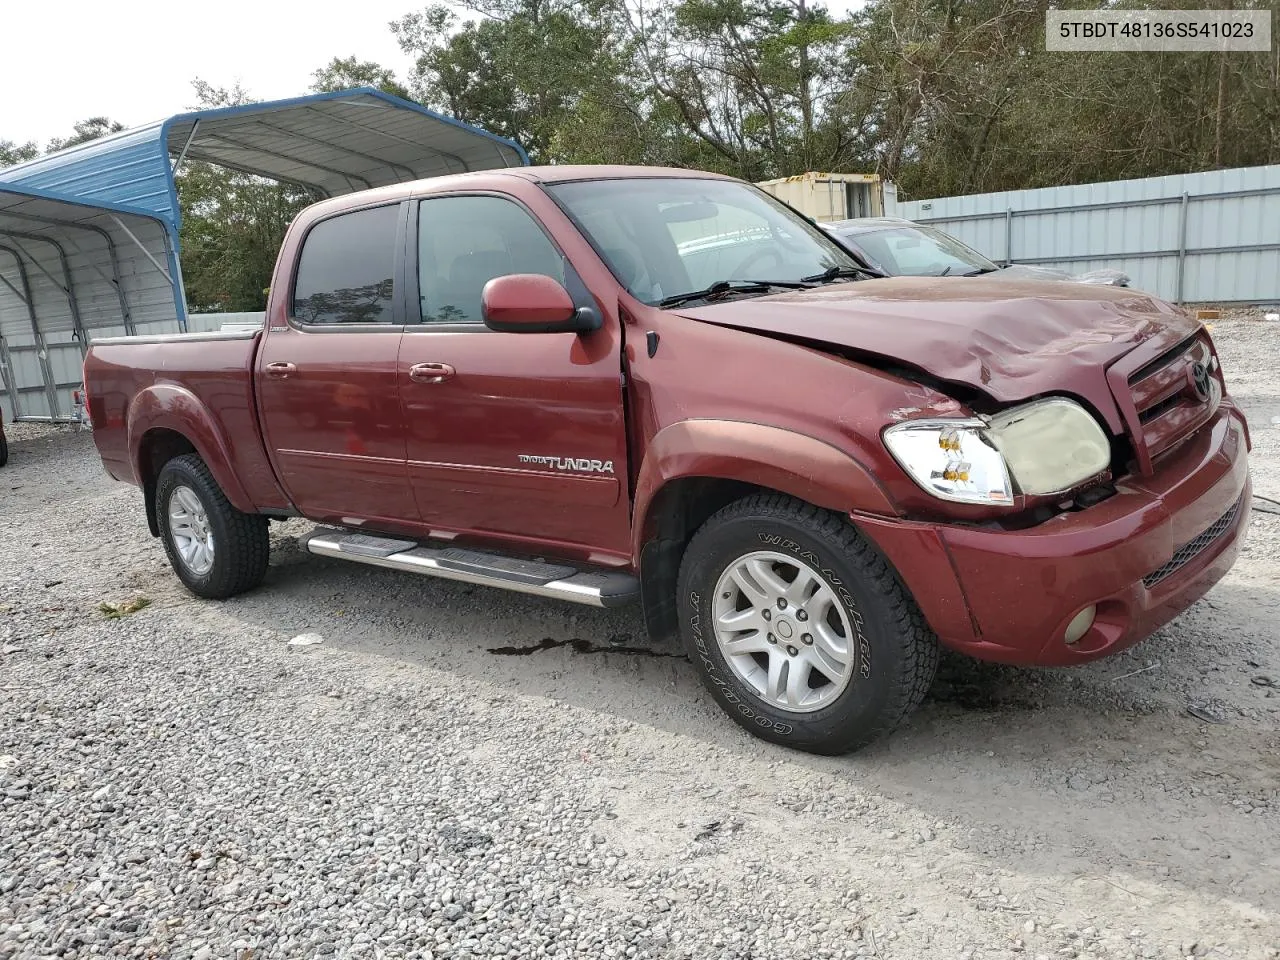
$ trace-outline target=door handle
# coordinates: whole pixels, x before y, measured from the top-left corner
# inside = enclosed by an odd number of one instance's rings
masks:
[[[266,370],[267,376],[277,379],[285,379],[297,373],[297,366],[290,362],[280,361],[276,361],[266,364]]]
[[[411,380],[420,383],[440,383],[455,377],[456,371],[452,365],[446,363],[432,362],[416,363],[410,367],[409,374]]]

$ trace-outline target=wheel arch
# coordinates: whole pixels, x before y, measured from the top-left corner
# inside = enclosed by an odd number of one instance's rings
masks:
[[[893,517],[898,511],[881,486],[861,464],[826,442],[785,429],[750,422],[706,419],[682,421],[664,428],[650,441],[637,480],[633,519],[633,561],[641,572],[643,610],[650,634],[657,637],[671,636],[676,626],[675,583],[683,550],[695,531],[720,508],[758,491],[786,494],[819,507],[847,513],[853,509]]]
[[[184,434],[167,427],[153,427],[141,437],[135,458],[136,474],[144,493],[145,508],[148,527],[153,537],[159,536],[156,496],[157,480],[164,465],[176,457],[191,453],[199,454],[197,448]]]
[[[256,508],[232,470],[230,443],[216,419],[200,399],[190,389],[174,384],[158,384],[137,393],[130,405],[128,416],[129,445],[134,474],[144,491],[148,524],[153,535],[158,535],[155,498],[156,480],[165,464],[175,457],[190,453],[199,455],[231,504],[244,513],[256,513]]]

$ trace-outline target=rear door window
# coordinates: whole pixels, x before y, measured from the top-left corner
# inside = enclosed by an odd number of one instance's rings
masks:
[[[395,249],[400,206],[395,204],[343,214],[317,223],[307,234],[297,266],[292,317],[302,324],[393,324]]]

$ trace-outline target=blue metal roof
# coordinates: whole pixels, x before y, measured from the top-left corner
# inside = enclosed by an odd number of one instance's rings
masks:
[[[383,185],[445,174],[528,164],[528,157],[518,144],[370,87],[183,114],[86,143],[42,158],[0,170],[0,181],[59,194],[64,198],[92,204],[121,205],[158,216],[168,224],[175,241],[180,218],[171,158],[206,161],[268,178],[310,187],[331,196]]]

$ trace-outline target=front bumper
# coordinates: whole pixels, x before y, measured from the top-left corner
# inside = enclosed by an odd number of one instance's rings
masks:
[[[1211,422],[1161,462],[1155,476],[1118,481],[1116,495],[1090,508],[1060,515],[1034,528],[1012,531],[973,526],[902,521],[855,515],[852,521],[892,562],[943,644],[982,659],[1026,665],[1064,665],[1089,661],[1116,652],[1144,639],[1195,602],[1226,574],[1238,555],[1249,523],[1251,490],[1247,461],[1247,427],[1237,408],[1225,403]],[[1077,643],[1067,645],[1064,635],[1070,621],[1089,604],[1097,607],[1095,622]]]

